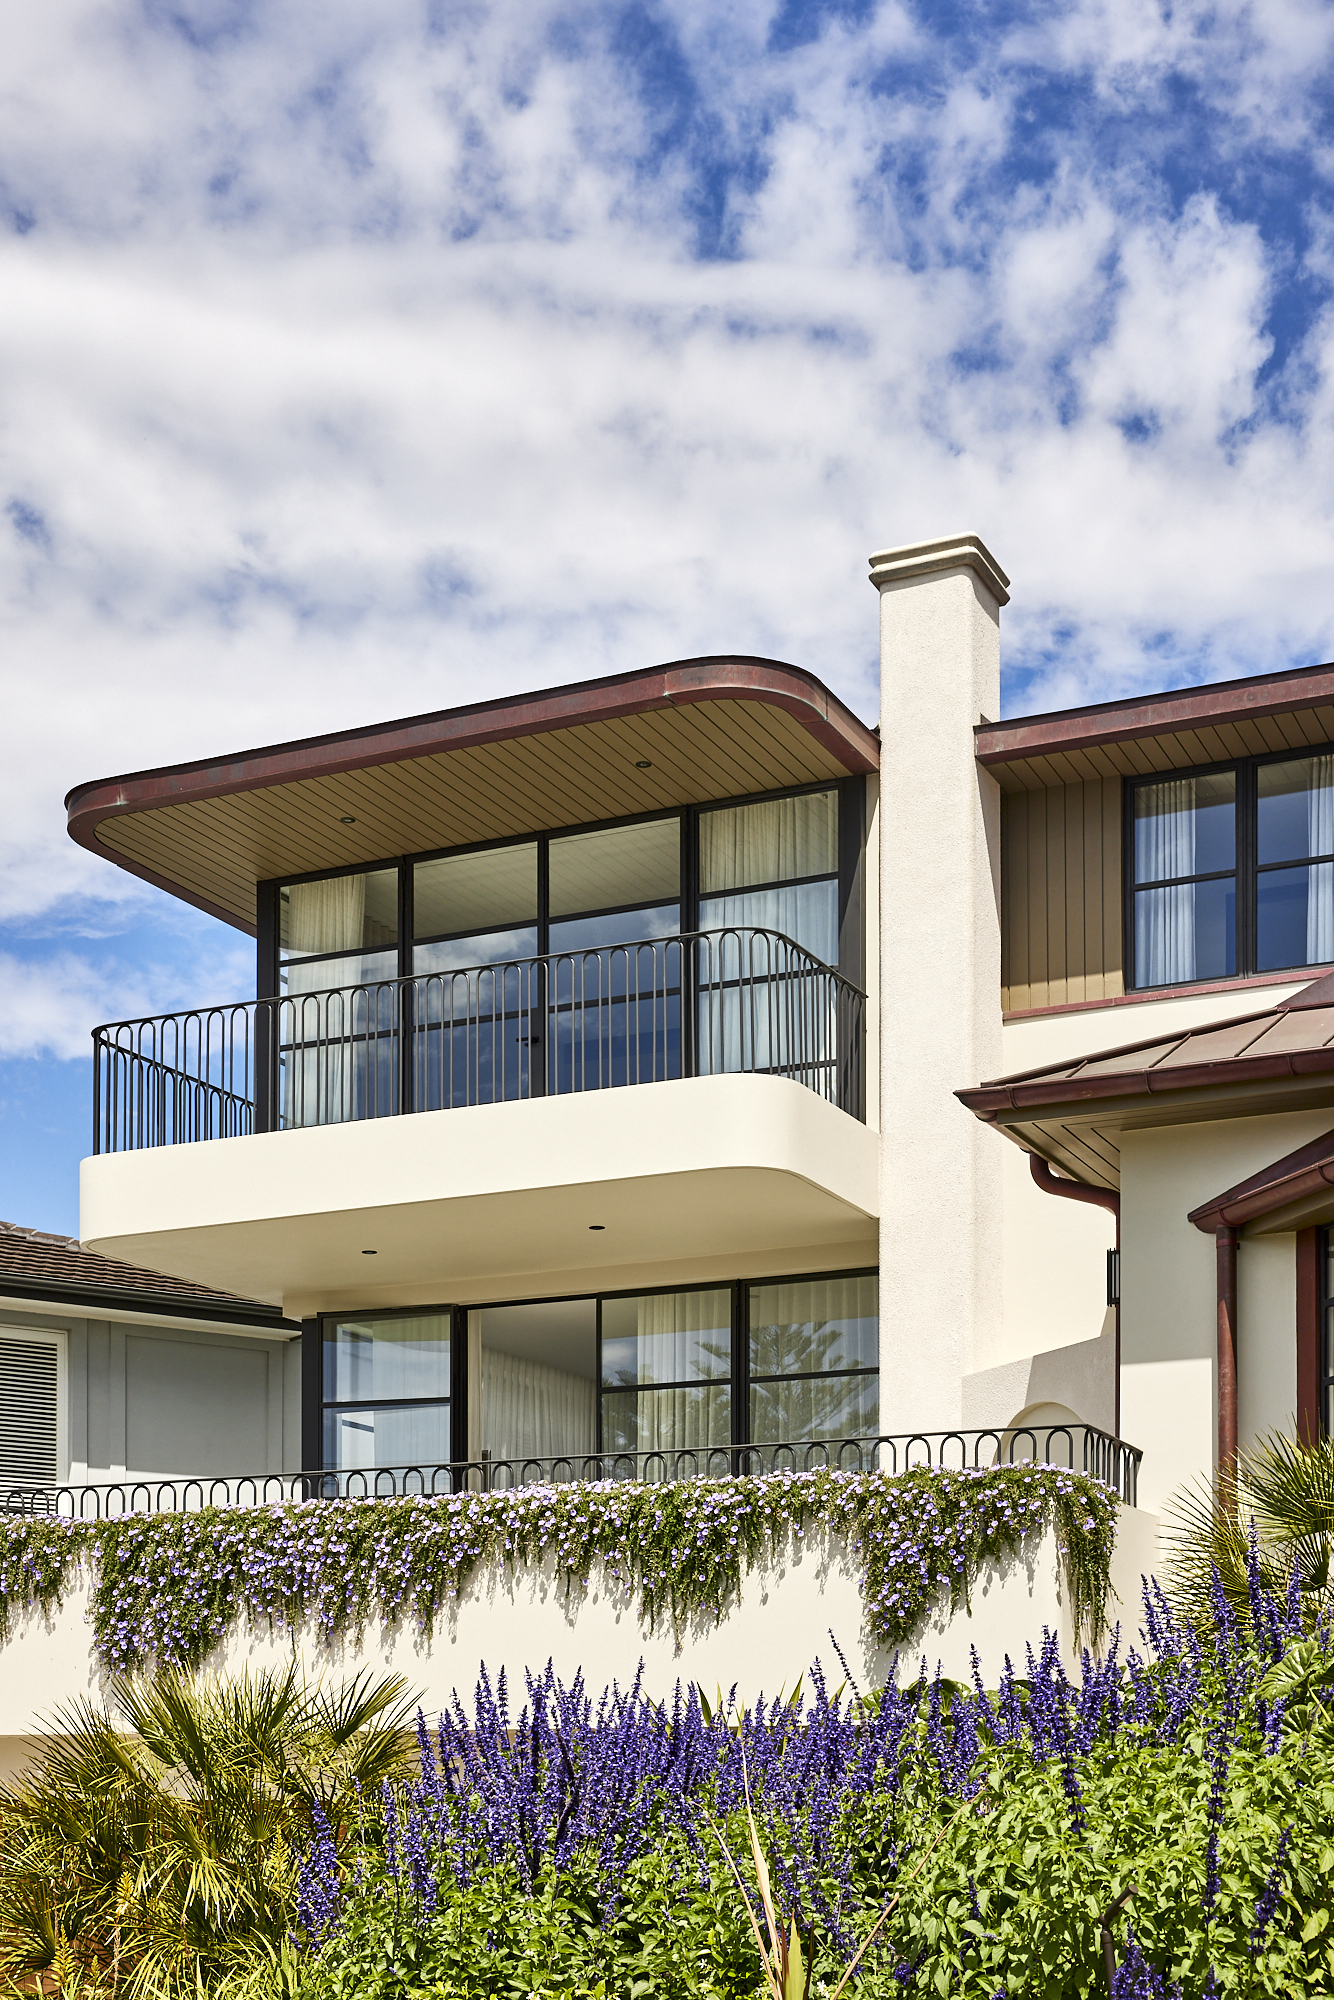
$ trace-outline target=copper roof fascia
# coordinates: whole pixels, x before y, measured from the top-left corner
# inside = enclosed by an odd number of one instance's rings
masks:
[[[1303,669],[1212,684],[1190,689],[975,725],[975,756],[984,765],[1004,764],[1026,758],[1092,749],[1115,743],[1256,719],[1334,703],[1334,664],[1328,663]]]
[[[1091,1078],[984,1086],[954,1093],[977,1116],[989,1119],[1004,1111],[1029,1111],[1142,1096],[1160,1097],[1221,1084],[1239,1086],[1281,1078],[1334,1073],[1334,1047],[1281,1055],[1250,1057],[1177,1066],[1167,1071],[1155,1070],[1125,1071]]]
[[[1205,1233],[1213,1233],[1220,1226],[1239,1227],[1334,1187],[1334,1131],[1330,1131],[1289,1154],[1189,1212],[1188,1220]]]
[[[114,813],[211,798],[359,769],[710,700],[753,700],[788,711],[853,774],[874,772],[879,766],[879,738],[813,676],[792,665],[744,656],[712,656],[396,721],[91,782],[73,788],[65,799],[72,837],[87,846],[93,825]]]
[[[360,769],[713,700],[752,700],[787,711],[853,775],[879,770],[880,739],[810,672],[756,656],[718,655],[699,658],[369,726],[91,782],[74,787],[65,798],[69,836],[89,851],[248,935],[254,926],[97,839],[97,829],[104,821],[166,805],[202,801]]]

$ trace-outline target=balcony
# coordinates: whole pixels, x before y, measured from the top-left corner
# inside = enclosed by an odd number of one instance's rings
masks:
[[[700,1076],[747,1074],[789,1078],[859,1120],[864,1116],[863,994],[778,931],[731,928],[213,1006],[95,1028],[93,1153],[101,1154],[600,1090]]]
[[[877,1262],[878,1145],[864,1121],[864,997],[837,973],[777,931],[735,927],[211,1007],[101,1027],[94,1032],[95,1154],[82,1165],[82,1238],[103,1253],[278,1304],[292,1317],[362,1307],[475,1302],[685,1282],[706,1263],[709,1277],[863,1266]]]
[[[1126,1506],[1136,1506],[1140,1449],[1093,1426],[1073,1423],[709,1447],[575,1453],[546,1459],[484,1457],[439,1464],[220,1476],[130,1477],[117,1482],[49,1488],[0,1487],[0,1514],[50,1514],[87,1521],[131,1514],[179,1513],[223,1506],[260,1507],[311,1500],[380,1500],[491,1492],[542,1485],[626,1480],[658,1484],[820,1471],[901,1473],[916,1467],[963,1471],[1035,1461],[1085,1474],[1111,1487]]]

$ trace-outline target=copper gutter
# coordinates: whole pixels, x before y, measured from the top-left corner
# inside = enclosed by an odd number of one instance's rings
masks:
[[[1227,1510],[1236,1511],[1235,1485],[1238,1444],[1237,1353],[1237,1229],[1224,1223],[1216,1229],[1217,1311],[1218,1474],[1220,1495]]]
[[[1334,700],[1334,666],[1321,665],[1078,708],[976,725],[974,750],[979,762],[990,765],[1080,751],[1143,738],[1218,727],[1326,705]]]
[[[1047,1160],[1038,1154],[1030,1154],[1031,1177],[1038,1187],[1050,1194],[1101,1207],[1112,1213],[1116,1220],[1116,1246],[1119,1261],[1120,1241],[1120,1196],[1118,1191],[1096,1187],[1057,1175]],[[1115,1309],[1114,1400],[1114,1435],[1120,1437],[1120,1399],[1121,1350],[1119,1289]]]

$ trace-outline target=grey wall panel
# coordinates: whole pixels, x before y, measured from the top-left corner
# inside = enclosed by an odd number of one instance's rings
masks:
[[[269,1470],[270,1343],[251,1341],[229,1344],[129,1333],[124,1339],[125,1365],[122,1381],[126,1455],[119,1462],[144,1471],[220,1474]]]

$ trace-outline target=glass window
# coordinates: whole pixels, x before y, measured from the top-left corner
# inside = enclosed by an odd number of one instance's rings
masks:
[[[451,1314],[447,1312],[325,1321],[323,1344],[323,1463],[328,1468],[440,1465],[450,1461]]]
[[[731,1377],[731,1293],[728,1287],[705,1291],[664,1293],[604,1300],[602,1310],[602,1435],[604,1452],[650,1452],[696,1447],[728,1447],[732,1438]]]
[[[1138,785],[1134,794],[1134,947],[1137,985],[1159,985],[1232,975],[1237,967],[1236,886],[1236,774],[1228,772]]]
[[[1334,959],[1334,755],[1328,754],[1257,767],[1257,800],[1256,967],[1261,971],[1323,963]]]
[[[675,817],[554,839],[549,844],[549,912],[552,920],[584,912],[609,911],[644,905],[663,905],[680,900],[680,821]]]
[[[707,930],[736,926],[772,929],[786,934],[826,964],[836,963],[838,954],[838,797],[833,791],[700,813],[700,928]]]
[[[282,990],[294,993],[315,991],[397,976],[398,870],[379,870],[281,886],[278,897],[278,924]]]
[[[494,1479],[506,1484],[521,1478],[530,1461],[567,1460],[573,1474],[582,1470],[580,1461],[596,1452],[598,1407],[596,1299],[587,1298],[476,1309],[468,1315],[471,1458],[490,1457]]]
[[[413,896],[414,972],[447,971],[536,955],[538,948],[538,848],[535,841],[464,854],[444,856],[414,865]]]
[[[750,1381],[749,1439],[759,1443],[803,1442],[873,1436],[879,1431],[878,1368],[878,1279],[874,1273],[755,1285],[749,1291],[749,1359]]]

